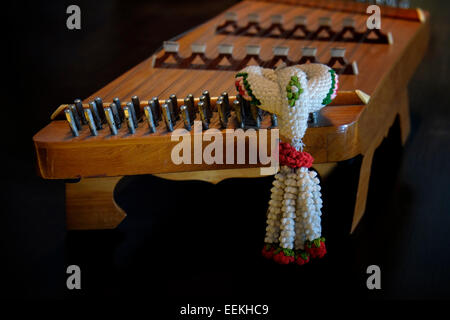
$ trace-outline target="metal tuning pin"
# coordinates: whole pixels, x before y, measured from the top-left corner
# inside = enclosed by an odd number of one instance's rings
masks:
[[[228,110],[230,106],[229,103],[229,97],[227,92],[223,92],[221,95],[221,97],[222,97],[225,104],[226,106],[227,104]]]
[[[164,104],[167,104],[169,112],[171,117],[171,121],[174,122],[176,122],[175,117],[173,106],[172,100],[170,99],[166,99]],[[164,111],[162,108],[162,115],[164,119]]]
[[[134,105],[130,102],[129,102],[125,105],[129,108],[129,112],[133,122],[134,128],[137,128],[138,126],[138,120],[135,111]],[[125,109],[124,112],[125,114]],[[126,114],[125,117],[126,119]]]
[[[73,136],[78,137],[79,135],[78,129],[74,119],[74,116],[72,111],[70,107],[69,107],[65,109],[65,115],[70,128],[72,132]]]
[[[254,121],[254,125],[258,128],[260,128],[261,120],[260,109],[256,105],[252,104],[250,104],[250,109],[252,117]]]
[[[276,114],[271,114],[271,126],[273,127],[277,127],[278,125],[278,119]]]
[[[224,103],[225,109],[226,111],[227,109],[227,115],[226,113],[227,119],[230,115],[230,111],[231,109],[229,101],[229,97],[227,92],[223,92],[221,95],[221,97]]]
[[[144,107],[144,115],[148,121],[148,117],[146,113],[146,108],[148,107],[149,109],[150,114],[151,112],[152,121],[155,127],[158,125],[157,117],[156,112],[156,106],[152,100],[149,100],[148,103],[148,105]]]
[[[175,120],[173,121],[177,121],[180,119],[178,103],[177,98],[175,94],[171,94],[169,98],[172,104],[172,118]]]
[[[135,125],[133,117],[133,111],[132,113],[133,107],[131,103],[128,103],[127,106],[125,106],[123,110],[124,110],[125,117],[127,124],[128,129],[130,134],[134,134],[135,132]]]
[[[162,114],[166,127],[169,132],[172,132],[173,130],[173,125],[171,111],[169,106],[170,105],[166,103],[162,105]],[[170,100],[169,101],[170,103]]]
[[[131,98],[132,102],[132,104],[134,108],[135,119],[132,120],[135,120],[135,124],[140,120],[141,116],[140,101],[138,97],[136,95]]]
[[[202,108],[200,108],[200,106],[198,103],[198,110],[201,116],[201,109],[202,109],[204,109],[204,114],[205,118],[209,123],[209,111],[207,106],[208,106],[206,101],[206,97],[202,95],[199,99],[199,103],[201,102],[202,104]]]
[[[250,117],[251,119],[251,109],[250,102],[243,98],[242,95],[238,94],[237,93],[236,97],[239,102],[240,108],[240,113],[243,126],[248,125],[249,119]]]
[[[196,117],[196,112],[195,107],[194,98],[192,94],[188,94],[186,98],[184,99],[184,103],[187,108],[189,113],[190,123],[192,125]]]
[[[117,129],[121,127],[121,120],[120,116],[119,109],[115,103],[111,103],[109,108],[110,108],[113,115],[114,121]],[[106,114],[106,111],[105,112]]]
[[[117,107],[120,119],[120,122],[123,122],[125,119],[125,117],[121,103],[118,97],[117,97],[113,99],[113,104],[114,102]]]
[[[85,117],[83,105],[81,100],[79,99],[75,99],[74,102],[75,105],[80,118],[82,122],[82,124],[87,124],[87,121]]]
[[[145,108],[144,106],[144,114],[147,121],[149,127],[149,131],[152,133],[156,132],[156,128],[155,124],[152,110],[150,106],[146,106]]]
[[[202,94],[205,98],[205,103],[206,101],[208,108],[209,106],[211,113],[211,117],[212,115],[212,110],[210,94],[208,90],[204,90],[202,93]]]
[[[226,128],[227,126],[229,114],[229,111],[228,106],[225,101],[222,95],[217,101],[216,106],[217,104],[217,109],[219,116],[220,123],[223,128]]]
[[[110,129],[111,135],[117,135],[117,133],[118,133],[114,115],[112,110],[111,107],[107,107],[104,109],[105,111],[106,120]]]
[[[260,128],[261,114],[261,109],[260,109],[255,105],[251,104],[251,102],[243,98],[242,95],[238,94],[239,95],[236,95],[238,101],[239,101],[241,108],[241,115],[244,126],[248,126]]]
[[[189,110],[187,106],[186,105],[182,105],[180,108],[180,112],[182,117],[185,129],[189,131],[191,130],[191,123],[190,119]]]
[[[315,125],[318,123],[319,113],[319,112],[315,111],[317,112],[310,112],[308,118],[308,124]]]
[[[96,102],[90,102],[89,104],[89,108],[91,112],[93,120],[97,129],[102,129],[102,123],[101,119],[99,115],[98,108]],[[86,113],[85,114],[86,116]]]
[[[159,123],[159,122],[161,119],[161,109],[158,98],[156,97],[154,97],[150,100],[149,105],[152,111],[155,124]]]
[[[102,124],[106,122],[106,118],[104,110],[103,102],[101,98],[100,97],[96,97],[94,100],[97,107],[97,111],[99,115]]]
[[[200,116],[202,122],[202,126],[203,130],[207,130],[209,127],[209,121],[207,113],[207,109],[206,104],[204,100],[200,100],[198,104],[198,108]]]
[[[79,130],[83,129],[82,128],[80,117],[79,118],[78,112],[75,105],[69,105],[68,108],[70,108],[71,111],[77,128]]]
[[[84,109],[85,119],[86,117],[87,123],[88,125],[92,136],[98,136],[97,129],[93,115],[91,109]]]
[[[397,2],[397,6],[400,8],[402,8],[406,9],[410,8],[410,0],[400,0]]]
[[[247,100],[246,100],[241,96],[243,95],[238,94],[237,93],[236,98],[239,102],[241,106],[241,108],[244,108],[247,102]],[[243,109],[242,113],[244,114],[245,109],[244,111]]]
[[[242,112],[242,107],[238,99],[236,99],[233,103],[233,105],[236,117],[238,128],[244,128],[244,124]]]

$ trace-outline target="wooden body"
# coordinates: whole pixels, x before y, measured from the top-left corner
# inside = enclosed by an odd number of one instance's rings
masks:
[[[409,129],[409,119],[407,99],[407,84],[425,52],[429,35],[429,24],[423,11],[414,19],[412,11],[408,11],[406,19],[391,17],[382,17],[382,31],[391,32],[394,40],[392,45],[338,42],[332,44],[321,41],[308,41],[215,35],[214,28],[225,20],[223,13],[178,39],[180,56],[189,56],[191,43],[203,43],[207,44],[206,55],[212,57],[217,55],[217,44],[230,43],[234,45],[233,55],[243,58],[246,44],[258,44],[262,47],[260,55],[263,60],[270,59],[272,47],[277,45],[290,46],[289,57],[297,60],[301,55],[301,47],[317,47],[317,56],[320,61],[328,61],[330,57],[329,48],[336,46],[346,48],[346,59],[358,62],[359,75],[340,75],[339,92],[364,92],[370,97],[366,104],[356,100],[341,98],[342,104],[335,104],[321,109],[319,124],[309,127],[304,138],[306,150],[314,156],[316,163],[332,163],[363,155],[361,171],[352,230],[356,227],[364,211],[373,154],[394,121],[399,114],[402,131],[402,140],[406,139]],[[55,120],[35,135],[34,140],[37,153],[39,173],[43,178],[56,179],[97,177],[228,169],[243,169],[259,165],[175,165],[171,162],[170,153],[174,144],[163,126],[158,127],[158,133],[148,134],[143,127],[133,136],[128,135],[125,128],[115,137],[110,136],[107,127],[96,137],[90,137],[86,128],[77,138],[73,138],[65,121]],[[89,97],[84,102],[90,101],[99,95],[106,102],[118,97],[123,101],[129,101],[132,95],[138,95],[142,101],[158,96],[165,99],[174,92],[181,99],[191,92],[197,98],[205,88],[215,97],[225,90],[234,95],[234,71],[153,68],[154,59],[165,54],[160,51]],[[238,21],[245,21],[249,13],[259,12],[261,23],[269,23],[270,16],[276,14],[283,15],[286,26],[291,26],[296,15],[305,15],[308,19],[308,25],[317,25],[318,17],[329,16],[337,25],[350,14],[346,12],[286,4],[252,1],[244,1],[227,10],[237,13]],[[368,15],[360,13],[353,16],[358,27],[364,26]]]

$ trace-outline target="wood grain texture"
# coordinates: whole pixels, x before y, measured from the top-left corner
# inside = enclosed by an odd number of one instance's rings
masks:
[[[402,54],[398,58],[400,62],[395,64],[388,70],[383,82],[377,87],[358,124],[359,138],[359,142],[362,148],[363,161],[361,167],[357,194],[351,230],[353,232],[364,214],[369,183],[373,155],[376,149],[387,135],[390,128],[394,122],[396,116],[400,117],[400,126],[402,143],[405,143],[410,130],[408,97],[407,86],[409,80],[425,53],[429,39],[430,28],[429,21],[423,23],[421,28],[410,41]]]
[[[68,130],[66,121],[58,120],[52,122],[34,136],[34,140],[37,152],[39,174],[43,177],[49,179],[61,179],[86,177],[126,175],[210,170],[253,167],[261,166],[260,162],[252,165],[247,162],[243,164],[187,164],[175,165],[171,159],[171,151],[178,141],[172,141],[164,126],[159,126],[156,133],[150,134],[145,126],[140,125],[135,134],[130,135],[125,127],[120,128],[118,136],[111,136],[108,129],[100,130],[98,136],[91,136],[87,130],[81,131],[79,137],[74,138]],[[350,148],[344,148],[350,141],[355,140],[356,124],[360,112],[364,107],[355,92],[344,92],[336,98],[336,103],[352,103],[348,105],[332,105],[323,109],[318,124],[309,129],[310,134],[304,138],[309,150],[314,154],[316,163],[324,163],[353,157],[357,150]],[[218,114],[214,114],[209,128],[219,128]],[[227,129],[236,129],[234,114],[230,119]],[[267,116],[262,123],[261,128],[269,128],[271,120]],[[279,129],[269,129],[267,137],[271,142],[272,130],[277,134]],[[226,129],[220,129],[223,137],[223,141],[227,141]],[[183,129],[182,123],[178,122],[174,129]],[[330,147],[327,141],[331,136],[333,142]],[[202,147],[202,154],[205,146],[210,142],[203,142]],[[249,152],[247,143],[246,152],[246,160]],[[194,136],[191,130],[191,142]],[[351,104],[359,102],[357,106]],[[260,132],[256,131],[258,138]]]
[[[301,5],[306,7],[321,8],[332,10],[342,11],[352,13],[358,12],[361,13],[366,13],[367,8],[371,3],[362,3],[354,2],[349,5],[349,1],[341,0],[324,1],[310,0],[259,0],[261,1],[275,3],[282,3],[294,5]],[[382,17],[388,17],[393,18],[410,20],[417,21],[424,21],[423,14],[419,11],[415,9],[405,8],[400,9],[395,7],[380,5],[382,4],[377,4],[380,8],[380,13]]]
[[[337,46],[346,48],[346,60],[358,62],[359,75],[340,75],[340,91],[357,93],[359,104],[349,95],[341,95],[337,100],[343,104],[336,103],[321,110],[318,124],[309,127],[303,140],[318,165],[332,163],[349,159],[361,154],[363,158],[351,232],[355,229],[365,210],[373,154],[387,133],[397,115],[400,119],[402,139],[405,143],[409,130],[409,119],[406,87],[409,80],[424,54],[429,38],[429,24],[428,13],[418,10],[402,11],[403,19],[396,19],[398,13],[384,16],[382,27],[384,33],[390,32],[395,40],[391,45],[377,45],[365,43],[340,43],[336,44],[320,41],[294,40],[217,35],[213,32],[216,26],[225,20],[223,13],[179,38],[180,56],[189,56],[191,43],[203,43],[207,45],[206,56],[216,57],[218,43],[234,44],[234,57],[243,58],[246,44],[257,44],[261,46],[261,58],[268,61],[273,47],[282,45],[291,47],[289,54],[291,60],[299,60],[303,46],[316,47],[318,51],[317,57],[319,61],[329,61],[331,48]],[[158,127],[156,133],[150,135],[145,126],[140,126],[134,135],[127,134],[127,128],[122,128],[117,136],[110,136],[107,129],[100,131],[97,137],[90,136],[87,128],[81,131],[79,137],[72,137],[65,121],[55,120],[35,135],[34,140],[38,161],[39,172],[42,177],[50,179],[98,177],[108,177],[143,174],[159,174],[163,177],[175,179],[191,177],[216,183],[225,178],[241,175],[251,177],[262,164],[187,164],[175,165],[171,160],[171,150],[177,142],[172,141],[163,124]],[[122,102],[129,101],[131,96],[138,95],[143,103],[154,96],[164,99],[174,92],[180,99],[190,93],[197,97],[207,88],[212,96],[219,96],[223,91],[234,92],[234,72],[222,71],[152,68],[154,59],[164,54],[161,50],[83,101],[87,103],[99,95],[106,102],[118,96]],[[317,28],[318,18],[325,16],[330,17],[336,26],[348,15],[348,10],[338,10],[325,7],[299,6],[282,3],[243,1],[228,10],[235,12],[240,20],[245,20],[249,13],[258,13],[262,24],[269,24],[270,15],[282,14],[288,26],[293,25],[294,16],[306,15],[312,29]],[[357,13],[353,16],[359,29],[365,27],[366,14]],[[270,122],[267,116],[261,128],[269,128]],[[216,114],[212,121],[212,127],[219,127]],[[234,129],[237,125],[231,120],[228,129]],[[58,114],[65,106],[60,106],[55,114],[55,119]],[[182,128],[180,121],[174,128]],[[198,175],[191,175],[192,171],[199,171]],[[226,140],[223,128],[221,137]],[[185,172],[180,174],[169,174],[175,172]],[[270,129],[270,134],[278,129]],[[83,188],[80,183],[80,194]]]
[[[264,176],[276,174],[278,168],[272,167],[274,168],[268,168],[267,167],[268,171],[264,173],[261,172],[261,168],[252,168],[234,169],[212,170],[199,171],[187,172],[163,173],[159,174],[154,174],[155,176],[169,180],[181,181],[190,180],[197,180],[211,183],[216,184],[226,179],[233,178],[258,178]]]
[[[318,126],[308,128],[304,140],[308,152],[312,153],[317,163],[336,162],[351,158],[364,152],[375,138],[386,131],[386,117],[397,113],[396,108],[388,107],[378,96],[387,90],[392,95],[398,94],[392,89],[399,80],[403,89],[420,60],[427,41],[427,31],[430,24],[384,17],[382,31],[391,31],[396,42],[392,45],[338,43],[347,49],[347,59],[358,62],[360,72],[358,76],[341,75],[340,80],[340,90],[347,91],[361,90],[372,97],[369,104],[332,106],[322,109]],[[163,124],[158,127],[158,133],[149,135],[145,126],[140,126],[135,135],[129,135],[124,127],[117,136],[110,136],[107,128],[100,131],[98,137],[91,137],[86,127],[77,138],[72,137],[65,121],[53,121],[34,136],[34,141],[37,152],[39,172],[43,177],[51,179],[192,171],[213,170],[237,167],[216,165],[175,165],[171,163],[170,152],[175,143],[171,142]],[[207,88],[214,97],[225,91],[234,92],[234,72],[195,70],[157,69],[151,67],[152,56],[86,99],[85,103],[100,95],[107,102],[118,96],[123,101],[129,101],[131,95],[138,95],[143,103],[155,95],[165,99],[174,92],[180,99],[190,93],[197,97]],[[180,38],[180,54],[188,53],[191,43],[207,43],[207,56],[217,54],[217,44],[225,42],[234,44],[236,56],[243,56],[245,44],[257,43],[261,45],[261,54],[265,59],[269,56],[274,45],[287,45],[291,47],[290,56],[298,57],[302,46],[313,46],[318,48],[318,57],[328,58],[331,44],[317,41],[298,41],[214,35],[214,26],[224,20],[223,13]],[[301,14],[308,15],[308,24],[317,24],[318,17],[329,16],[336,25],[349,14],[329,10],[263,2],[243,1],[228,10],[236,12],[240,19],[246,19],[247,14],[257,12],[261,17],[261,21],[267,23],[273,14],[283,14],[287,23],[292,23],[294,16]],[[357,27],[365,23],[366,15],[356,14]],[[180,121],[175,127],[182,127]],[[233,128],[232,120],[229,128]]]
[[[118,226],[121,221],[126,217],[125,212],[115,203],[113,194],[115,186],[122,177],[110,177],[108,178],[86,178],[76,183],[66,183],[66,223],[67,229],[72,230],[103,229],[112,229]]]
[[[197,171],[189,172],[180,172],[168,173],[154,174],[154,176],[169,180],[181,181],[190,180],[197,180],[216,184],[224,180],[232,178],[258,178],[264,176],[273,175],[277,173],[279,168],[277,167],[268,167],[267,170],[261,170],[261,168],[248,168],[238,169],[216,170]],[[336,163],[325,163],[321,164],[314,164],[313,168],[320,173],[321,178],[326,178],[336,166]]]
[[[397,112],[393,117],[391,115],[387,120],[387,131],[385,131],[383,135],[374,140],[372,145],[367,149],[363,155],[363,158],[361,166],[356,199],[352,224],[351,229],[351,233],[353,233],[364,214],[365,210],[369,185],[371,170],[373,156],[377,148],[381,143],[383,139],[387,136],[388,132],[394,121],[396,116],[398,116],[400,120],[400,131],[402,144],[405,144],[409,134],[410,128],[409,114],[408,95],[406,87],[402,92],[400,88],[396,88],[398,93],[389,105],[396,108]]]

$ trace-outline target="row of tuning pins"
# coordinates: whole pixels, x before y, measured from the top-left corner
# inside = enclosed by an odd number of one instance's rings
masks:
[[[214,109],[212,106],[208,91],[205,91],[199,100],[197,107],[203,130],[209,129],[214,110],[218,115],[219,123],[221,128],[227,128],[232,109],[234,111],[236,124],[237,128],[260,128],[262,119],[264,115],[264,111],[248,101],[239,94],[235,97],[232,104],[226,91],[217,98]],[[191,94],[184,100],[185,104],[181,108],[185,128],[190,131],[195,118],[195,114],[188,119],[192,120],[189,122],[187,118],[189,114],[188,112],[183,112],[183,108],[190,108],[193,104],[193,99]],[[272,127],[276,127],[278,123],[276,115],[272,114],[271,117]]]
[[[137,96],[133,96],[131,101],[122,106],[119,98],[114,98],[112,103],[105,107],[102,100],[99,96],[89,103],[88,109],[84,107],[80,99],[77,99],[65,109],[65,115],[73,135],[77,137],[83,125],[88,125],[92,136],[97,136],[99,130],[103,130],[106,123],[112,135],[117,135],[122,125],[126,124],[130,134],[134,134],[140,123],[145,122],[150,133],[155,133],[160,122],[164,122],[167,131],[172,132],[177,121],[182,121],[186,130],[190,131],[198,112],[204,130],[209,128],[213,112],[217,112],[221,127],[226,128],[229,120],[231,108],[235,111],[236,119],[240,128],[251,126],[260,127],[261,110],[238,95],[231,105],[227,91],[223,93],[217,98],[214,109],[212,105],[209,91],[204,90],[196,105],[193,95],[189,94],[180,106],[176,95],[172,94],[168,99],[161,103],[158,97],[154,97],[141,109],[141,102]]]
[[[356,0],[356,1],[361,3],[365,3],[369,5],[371,4],[382,5],[393,7],[402,8],[406,8],[404,9],[410,8],[410,0]]]
[[[90,131],[92,136],[97,136],[99,130],[103,130],[106,123],[109,128],[112,135],[116,135],[124,122],[126,124],[130,133],[134,133],[137,127],[139,122],[143,120],[141,113],[140,102],[138,96],[133,96],[131,102],[127,102],[123,107],[118,97],[114,98],[112,103],[105,107],[103,101],[99,96],[90,102],[86,109],[80,99],[75,99],[73,104],[69,105],[64,111],[71,130],[73,135],[77,137],[83,125],[88,125]],[[156,132],[154,113],[148,111],[152,109],[150,102],[148,106],[144,107],[145,118],[148,123],[151,132]]]
[[[259,108],[243,98],[238,94],[232,103],[227,92],[223,92],[217,99],[214,106],[213,106],[209,92],[205,90],[200,97],[196,106],[193,95],[189,94],[184,100],[184,104],[179,109],[179,113],[185,129],[190,131],[198,112],[203,131],[209,129],[213,115],[213,112],[217,112],[220,126],[222,128],[227,128],[232,109],[235,114],[235,118],[238,128],[260,127],[263,111]],[[174,116],[170,117],[172,113],[166,112],[167,117],[164,118],[167,131],[173,131],[173,127],[174,119],[177,120]],[[276,126],[276,117],[273,116],[272,126]],[[176,99],[172,99],[176,103]]]

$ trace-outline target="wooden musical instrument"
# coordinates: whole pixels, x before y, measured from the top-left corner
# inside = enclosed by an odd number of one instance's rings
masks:
[[[227,177],[260,175],[255,169],[264,166],[259,162],[255,164],[174,164],[171,160],[171,150],[177,142],[171,140],[170,124],[174,130],[185,127],[182,111],[192,120],[206,121],[208,127],[220,130],[225,138],[225,130],[237,128],[270,128],[269,132],[277,129],[270,114],[252,113],[241,103],[235,103],[234,77],[237,71],[248,65],[259,65],[274,69],[282,63],[289,65],[311,62],[326,63],[339,74],[340,79],[338,97],[317,115],[313,115],[304,139],[306,150],[312,154],[319,169],[359,155],[363,155],[352,228],[353,232],[364,212],[373,154],[398,116],[400,120],[402,141],[405,142],[409,132],[409,118],[407,84],[425,52],[429,35],[428,13],[418,9],[409,9],[381,6],[381,30],[366,28],[368,4],[345,1],[280,0],[264,1],[251,1],[245,0],[191,31],[164,43],[162,48],[147,59],[75,106],[62,104],[51,117],[51,122],[33,137],[39,173],[44,179],[82,179],[76,183],[66,182],[67,225],[69,229],[114,228],[125,217],[125,213],[115,203],[112,194],[116,183],[125,175],[156,174],[171,179],[202,179],[215,182]],[[102,129],[84,124],[77,126],[75,117],[82,121],[85,112],[93,118],[91,125],[96,126],[95,112],[99,112]],[[223,102],[222,92],[228,92],[227,115],[220,113]],[[126,123],[134,116],[121,114],[124,110],[142,117],[141,122]],[[117,134],[108,128],[109,117],[116,118]],[[69,127],[65,116],[72,120],[72,127],[78,136],[74,136]],[[204,120],[201,107],[206,112],[211,112],[209,121]],[[115,110],[102,111],[116,101]],[[180,110],[187,102],[192,105]]]

